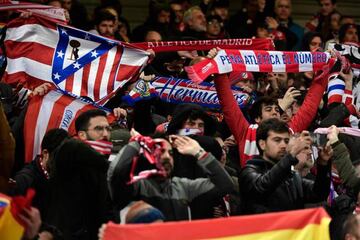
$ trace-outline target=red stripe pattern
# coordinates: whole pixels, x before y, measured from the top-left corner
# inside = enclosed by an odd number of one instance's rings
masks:
[[[32,17],[27,19],[16,19],[9,23],[5,40],[5,45],[8,63],[5,74],[5,81],[13,85],[23,84],[27,88],[31,89],[44,82],[49,82],[54,83],[61,89],[71,93],[77,96],[86,96],[97,102],[102,102],[127,82],[137,80],[138,75],[148,60],[148,53],[142,50],[131,47],[116,41],[99,36],[77,29],[60,25],[40,18]]]
[[[197,83],[201,82],[213,73],[228,73],[233,71],[237,71],[241,72],[245,71],[252,72],[305,72],[321,70],[323,66],[327,64],[330,58],[329,53],[319,52],[289,52],[273,51],[251,50],[230,50],[228,49],[219,51],[217,55],[214,59],[206,59],[192,66],[186,67],[185,68],[191,80]]]
[[[88,103],[82,102],[81,100],[70,97],[56,91],[51,91],[43,96],[36,96],[30,99],[25,119],[24,133],[25,145],[25,161],[30,162],[36,155],[40,153],[40,145],[43,137],[48,130],[55,128],[62,128],[68,131],[70,135],[75,135],[75,130],[74,125],[76,117],[81,113],[90,109],[94,109],[95,107]]]

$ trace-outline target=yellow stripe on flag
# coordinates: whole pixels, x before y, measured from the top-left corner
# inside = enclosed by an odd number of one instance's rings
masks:
[[[172,222],[148,224],[138,224],[120,225],[112,223],[108,223],[104,231],[104,240],[152,240],[165,239],[174,240],[193,239],[238,240],[329,240],[329,227],[330,219],[324,209],[319,208],[310,209],[272,213],[215,219],[200,220],[189,222],[182,221],[178,222]]]
[[[0,220],[0,239],[9,240],[21,240],[24,232],[24,229],[22,225],[21,226],[13,216],[10,210],[11,206],[9,198],[5,198],[1,196],[0,197],[0,201],[7,204],[6,206],[2,207],[1,211]]]
[[[302,229],[295,229],[279,230],[257,233],[244,235],[219,238],[211,238],[214,240],[311,240],[311,239],[315,240],[319,239],[324,240],[330,240],[328,226],[330,222],[330,219],[322,219],[321,225],[311,224],[307,226]]]

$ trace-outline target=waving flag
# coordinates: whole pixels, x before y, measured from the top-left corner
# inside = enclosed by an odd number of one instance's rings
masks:
[[[5,195],[0,193],[0,237],[1,235],[3,239],[14,239],[18,240],[22,239],[22,237],[24,232],[24,228],[20,223],[14,216],[11,211],[11,198]]]
[[[8,11],[13,10],[21,12],[24,11],[31,12],[33,16],[34,15],[53,21],[61,23],[67,23],[65,11],[65,9],[52,6],[48,5],[34,3],[28,2],[23,2],[15,1],[3,0],[1,1],[0,2],[0,11]]]
[[[5,81],[11,84],[18,84],[19,82],[30,88],[37,86],[44,82],[51,82],[56,84],[59,88],[63,90],[79,96],[86,96],[97,102],[103,102],[119,88],[123,86],[126,82],[137,78],[140,71],[147,61],[149,53],[142,50],[126,46],[116,41],[89,33],[81,30],[57,24],[35,17],[27,19],[16,19],[8,24],[8,27],[5,40],[5,46],[7,58],[7,66],[5,74]]]
[[[25,161],[29,162],[34,159],[35,156],[40,153],[40,148],[43,137],[48,130],[55,128],[61,128],[67,130],[71,136],[75,134],[75,120],[78,115],[83,112],[98,107],[91,103],[65,95],[58,91],[53,90],[43,96],[36,96],[30,99],[25,119],[24,133],[25,145]]]
[[[107,224],[102,239],[107,240],[145,240],[170,239],[174,240],[193,239],[223,239],[256,240],[321,240],[330,240],[329,233],[329,227],[330,219],[325,210],[321,208],[311,209],[273,213],[245,216],[206,220],[200,220],[189,222],[170,222],[158,224],[139,224],[119,225],[111,223]]]
[[[349,61],[351,65],[354,75],[354,76],[359,77],[360,75],[360,52],[359,45],[354,43],[343,43],[345,44],[330,43],[328,47],[329,51],[330,50],[336,51],[340,53],[340,55],[345,56]]]
[[[24,208],[30,209],[31,204],[32,200],[36,192],[32,189],[28,189],[25,196],[16,196],[11,198],[6,195],[0,193],[0,233],[1,239],[14,240],[19,240],[23,239],[23,234],[25,230],[25,224],[18,216]]]

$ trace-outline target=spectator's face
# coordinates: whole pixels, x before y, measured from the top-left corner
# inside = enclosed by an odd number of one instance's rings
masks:
[[[213,19],[207,23],[207,32],[209,35],[216,36],[220,34],[221,30],[221,23],[217,20],[215,19]]]
[[[275,12],[277,16],[280,20],[288,20],[289,16],[290,18],[291,10],[291,5],[289,0],[280,0],[276,6],[275,8]]]
[[[345,34],[344,41],[345,42],[357,42],[355,43],[359,42],[358,33],[356,28],[355,27],[351,27],[349,28],[348,28]]]
[[[277,162],[283,157],[287,154],[286,149],[289,142],[289,137],[290,139],[289,133],[285,132],[286,133],[278,133],[271,130],[270,130],[268,134],[268,136],[266,140],[259,140],[259,145],[261,149],[263,152],[263,156],[265,159]]]
[[[277,75],[277,79],[278,85],[281,87],[279,88],[286,89],[288,88],[288,77],[287,73],[275,73],[276,77]]]
[[[332,4],[331,0],[320,0],[321,9],[321,13],[325,16],[327,16],[332,12],[333,12],[336,6],[335,4]]]
[[[154,31],[150,31],[146,34],[145,38],[145,42],[157,42],[162,41],[161,35],[158,32]]]
[[[109,141],[110,139],[110,134],[111,128],[106,117],[102,116],[98,116],[90,119],[88,128],[84,131],[79,131],[78,135],[80,139],[85,140],[93,140],[95,141],[100,140],[104,140]]]
[[[340,21],[340,26],[346,24],[355,24],[355,22],[354,18],[348,17],[343,17]]]
[[[62,8],[62,4],[60,0],[54,0],[49,2],[48,1],[48,5],[55,7]]]
[[[269,36],[269,32],[266,28],[260,27],[258,27],[257,30],[257,37],[260,38],[268,38]]]
[[[187,119],[183,125],[183,128],[193,129],[197,129],[201,131],[203,134],[205,129],[204,121],[201,119],[199,118],[195,120],[189,119]]]
[[[175,22],[178,23],[182,21],[184,12],[182,5],[177,3],[172,3],[170,6],[175,16]]]
[[[321,38],[317,36],[313,38],[310,43],[309,46],[310,51],[313,52],[317,51],[320,47],[321,49],[322,42]]]
[[[278,105],[262,105],[262,112],[261,110],[262,115],[261,118],[257,118],[254,120],[258,123],[260,123],[262,121],[272,118],[280,118],[280,114],[279,107]]]
[[[192,13],[192,17],[188,24],[190,28],[198,32],[205,32],[206,30],[206,20],[205,15],[201,12],[203,11],[198,10],[194,10]]]
[[[72,4],[72,0],[63,0],[62,3],[62,7],[68,11],[70,11]]]
[[[97,27],[97,29],[100,35],[106,37],[112,38],[114,35],[115,25],[114,21],[108,20],[103,20]]]
[[[163,23],[161,24],[169,23],[170,21],[170,12],[163,10],[161,10],[157,17],[158,24],[159,23]]]
[[[330,20],[331,29],[333,30],[337,30],[335,31],[339,30],[340,26],[340,21],[341,15],[338,13],[336,12],[332,14]]]
[[[224,7],[216,7],[214,10],[214,14],[220,16],[223,21],[224,21],[228,19],[229,11],[228,13],[228,8]]]
[[[168,177],[170,177],[173,170],[174,163],[173,156],[173,152],[172,147],[169,142],[163,139],[155,139],[161,141],[164,143],[164,148],[162,154],[160,158],[160,162],[164,168]]]
[[[120,21],[118,21],[118,31],[121,35],[126,36],[128,35],[128,30],[125,23],[124,23]]]

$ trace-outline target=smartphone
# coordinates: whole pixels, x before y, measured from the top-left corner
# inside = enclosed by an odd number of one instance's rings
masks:
[[[320,147],[322,147],[326,145],[327,141],[327,136],[324,134],[314,133],[310,133],[311,139],[312,137],[313,146]]]

